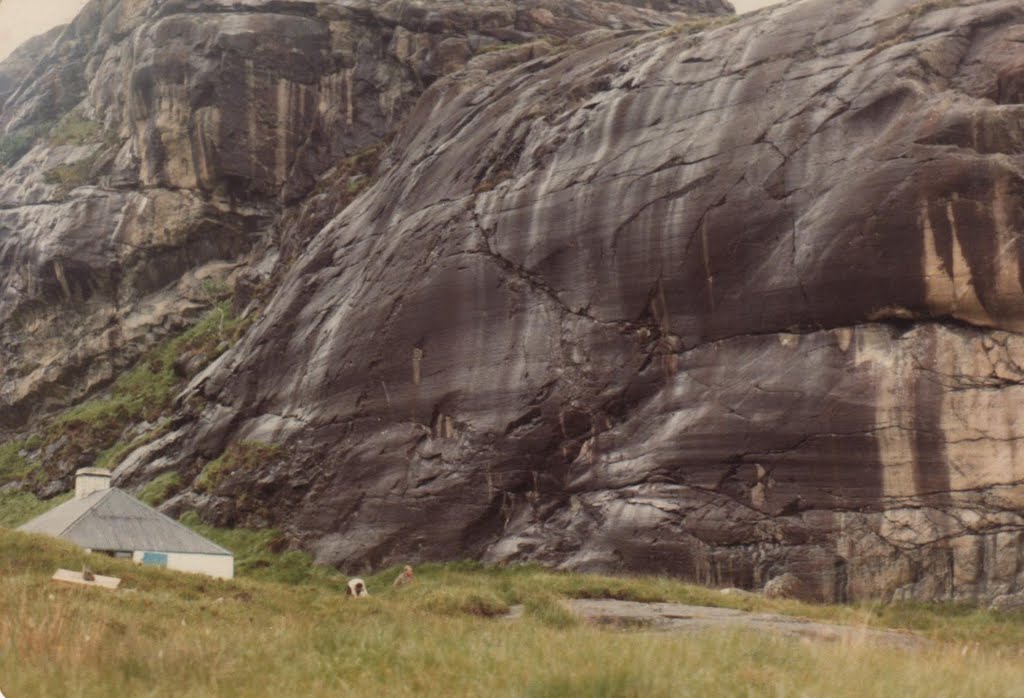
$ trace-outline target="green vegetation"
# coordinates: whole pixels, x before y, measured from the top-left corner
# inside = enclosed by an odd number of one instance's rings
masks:
[[[386,147],[386,143],[382,141],[373,144],[350,156],[343,161],[345,168],[355,174],[361,174],[369,176],[373,175],[377,168]]]
[[[344,205],[353,200],[375,181],[374,177],[386,144],[379,142],[345,159],[342,164],[340,171],[340,176],[347,177],[346,191],[348,200]]]
[[[907,14],[913,17],[916,17],[929,12],[937,10],[950,8],[959,5],[959,0],[925,0],[907,9]]]
[[[70,113],[55,124],[51,122],[24,128],[0,138],[0,166],[5,167],[13,164],[29,151],[40,138],[48,134],[48,142],[50,146],[68,145],[86,145],[102,142],[102,128],[99,124],[76,113]],[[63,193],[90,182],[101,150],[99,147],[94,153],[77,161],[57,166],[44,173],[43,178],[46,183],[59,186]]]
[[[578,624],[580,620],[560,601],[563,598],[552,593],[537,592],[524,599],[524,609],[526,615],[545,625],[558,628],[567,628]]]
[[[279,446],[257,442],[239,442],[230,444],[221,456],[206,465],[194,484],[196,490],[202,492],[215,491],[228,476],[241,470],[252,469],[257,467],[278,455],[280,450]]]
[[[48,142],[51,146],[64,145],[84,145],[102,142],[102,125],[73,113],[65,116],[57,122],[50,121],[23,127],[4,135],[0,135],[0,170],[17,163],[43,136],[48,136]],[[95,157],[90,157],[78,162],[54,168],[43,176],[49,184],[58,184],[67,190],[86,182],[95,163]]]
[[[188,512],[181,518],[182,522],[200,534],[234,553],[236,574],[260,580],[294,585],[303,584],[315,584],[342,589],[347,578],[332,568],[315,565],[311,556],[304,552],[285,550],[287,543],[279,531],[275,529],[252,530],[246,529],[221,529],[204,524],[194,512]]]
[[[212,277],[202,279],[201,288],[205,296],[213,302],[218,302],[223,301],[232,295],[232,290],[224,279]]]
[[[510,610],[510,604],[494,590],[469,586],[449,586],[419,585],[410,588],[406,595],[416,609],[445,616],[465,615],[483,617],[494,617],[506,615]],[[380,580],[385,587],[390,580]]]
[[[336,193],[342,188],[346,195],[338,202],[338,206],[342,208],[346,206],[375,181],[375,175],[381,158],[386,148],[386,142],[380,141],[342,160],[337,167],[320,180],[313,194],[323,194],[329,190]]]
[[[91,182],[94,168],[99,154],[99,150],[94,154],[74,162],[57,166],[45,172],[43,178],[47,184],[59,186],[62,192],[67,192]]]
[[[710,632],[694,635],[613,630],[534,610],[556,608],[561,595],[549,587],[616,590],[645,597],[655,592],[678,596],[706,593],[667,580],[603,578],[545,572],[535,567],[491,569],[464,563],[420,566],[413,586],[391,589],[395,568],[366,578],[372,597],[356,601],[344,597],[340,574],[298,586],[242,578],[224,582],[92,555],[59,541],[0,530],[0,684],[7,695],[24,696],[325,696],[353,695],[422,696],[677,696],[732,695],[853,696],[1016,695],[1024,679],[1018,645],[1007,647],[991,640],[991,634],[1021,637],[1024,619],[993,616],[968,632],[969,642],[939,643],[929,650],[910,652],[868,645],[796,642],[748,632]],[[49,579],[55,568],[79,569],[84,563],[98,573],[122,577],[122,589],[116,592],[53,583]],[[941,609],[906,607],[912,618],[940,616],[957,626],[973,614]],[[515,601],[526,604],[527,613],[515,622],[492,615]],[[801,606],[823,613],[849,610]]]
[[[49,142],[51,146],[70,145],[84,145],[102,142],[102,125],[75,112],[72,112],[64,116],[52,129],[49,134]]]
[[[169,422],[166,416],[171,408],[174,397],[188,378],[181,372],[180,361],[186,361],[193,365],[206,365],[238,340],[249,321],[232,316],[230,300],[223,297],[231,294],[223,281],[209,280],[202,286],[212,301],[219,300],[218,304],[193,327],[147,354],[129,371],[121,375],[106,395],[85,402],[63,412],[41,428],[41,434],[22,441],[0,443],[0,485],[18,481],[44,482],[56,474],[39,462],[39,449],[48,447],[47,463],[80,465],[84,463],[113,469],[131,452],[167,433]],[[169,475],[147,486],[143,494],[146,501],[157,505],[181,488],[180,476]],[[36,511],[34,496],[17,493],[9,506]]]
[[[61,414],[50,424],[44,437],[45,445],[62,443],[54,458],[80,461],[99,455],[98,465],[109,467],[116,466],[125,453],[162,434],[161,427],[135,438],[121,439],[128,425],[143,422],[155,422],[169,410],[176,392],[185,380],[175,372],[174,363],[181,358],[200,357],[208,363],[236,341],[247,325],[247,320],[232,317],[230,301],[223,301],[192,328],[143,357],[132,370],[122,375],[114,384],[108,396],[87,401]]]
[[[0,485],[21,480],[31,472],[33,466],[21,453],[38,446],[38,443],[31,443],[22,441],[0,444]]]
[[[149,430],[130,440],[120,438],[116,443],[100,452],[95,458],[94,467],[114,469],[127,454],[153,441],[166,433],[169,421],[165,419],[155,428]]]
[[[175,494],[181,489],[182,483],[180,475],[176,472],[168,472],[157,477],[148,483],[141,492],[139,496],[140,500],[150,505],[155,507],[161,504]]]
[[[17,129],[5,135],[0,135],[0,169],[6,168],[14,164],[30,151],[40,137],[48,131],[53,123],[45,123]]]
[[[349,178],[347,186],[347,194],[354,199],[359,194],[369,186],[370,178],[365,175],[356,175]]]
[[[0,493],[0,527],[15,528],[56,506],[68,500],[72,495],[68,494],[48,500],[40,500],[31,492],[12,492]]]

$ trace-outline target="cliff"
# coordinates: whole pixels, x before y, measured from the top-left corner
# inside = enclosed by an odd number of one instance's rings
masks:
[[[733,22],[694,17],[685,10],[726,12],[725,4],[554,2],[515,3],[95,2],[63,34],[47,60],[8,99],[0,123],[8,137],[52,120],[56,124],[0,176],[0,349],[4,358],[0,421],[21,434],[68,404],[99,394],[151,347],[187,326],[228,293],[245,325],[211,356],[182,372],[190,381],[160,428],[117,455],[117,482],[136,489],[173,471],[181,482],[166,511],[197,510],[217,525],[279,525],[323,562],[347,567],[465,556],[593,569],[661,572],[715,584],[755,587],[787,571],[799,577],[807,597],[836,600],[881,596],[976,599],[1021,591],[1021,423],[1014,414],[1024,379],[1021,230],[1024,225],[1024,10],[1013,0],[907,3],[804,0]],[[48,467],[43,493],[57,490],[89,452]]]

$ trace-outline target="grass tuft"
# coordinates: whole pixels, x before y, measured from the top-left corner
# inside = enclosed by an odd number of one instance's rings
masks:
[[[447,585],[440,588],[420,586],[407,590],[406,596],[412,598],[417,609],[446,616],[459,615],[467,615],[487,618],[505,615],[509,612],[509,605],[494,591],[466,586],[462,587]]]
[[[70,145],[84,145],[102,142],[102,126],[97,122],[87,118],[76,112],[72,112],[63,117],[51,130],[49,136],[49,142],[51,146]]]
[[[182,483],[180,475],[176,472],[169,472],[161,475],[148,483],[140,493],[139,498],[142,501],[154,507],[158,506],[175,494],[181,489]]]
[[[557,628],[569,628],[579,624],[579,618],[564,605],[561,598],[554,594],[548,593],[539,593],[528,597],[525,601],[524,608],[526,616],[533,619],[546,626]]]
[[[226,479],[237,472],[254,469],[265,464],[279,455],[281,448],[276,445],[257,442],[238,442],[230,444],[221,456],[207,464],[194,483],[195,489],[200,492],[212,492],[220,488]]]

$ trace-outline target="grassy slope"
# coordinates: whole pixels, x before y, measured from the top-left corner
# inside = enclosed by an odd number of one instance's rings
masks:
[[[50,509],[70,499],[70,493],[48,500],[40,500],[30,493],[26,492],[7,492],[0,495],[0,527],[6,527],[15,528],[46,512]]]
[[[375,597],[354,602],[341,595],[343,577],[327,574],[304,586],[243,579],[227,582],[145,568],[105,558],[88,558],[94,570],[124,577],[123,591],[113,592],[54,584],[47,579],[57,566],[77,569],[87,557],[78,549],[56,541],[0,531],[0,688],[9,696],[271,696],[296,695],[481,696],[878,695],[1014,695],[1024,683],[1018,650],[1024,622],[972,611],[963,616],[917,607],[902,607],[903,619],[860,609],[839,609],[747,600],[741,603],[814,615],[832,615],[878,623],[886,619],[934,625],[933,636],[962,640],[938,644],[932,652],[910,653],[859,646],[814,645],[739,633],[686,636],[614,631],[579,625],[553,602],[558,594],[723,601],[722,595],[669,581],[552,574],[534,568],[484,569],[470,563],[419,568],[417,585],[394,592],[389,585],[394,569],[366,579]],[[514,602],[525,602],[526,618],[513,623],[493,616]]]
[[[234,317],[230,301],[223,298],[230,292],[211,279],[203,288],[212,302],[219,300],[206,315],[190,328],[147,353],[134,367],[122,374],[105,393],[69,408],[48,421],[36,425],[34,433],[21,440],[0,442],[0,487],[19,480],[26,485],[40,484],[66,473],[66,468],[84,465],[113,468],[131,451],[163,435],[166,431],[174,397],[189,379],[175,372],[174,364],[177,359],[192,359],[197,366],[207,365],[236,341],[249,323],[249,319]],[[3,510],[16,506],[37,513],[47,509],[48,503],[32,502],[28,493],[0,493],[0,525],[10,526],[18,524],[14,517],[2,515]],[[169,472],[145,490],[144,499],[157,505],[178,490],[183,484],[179,476]],[[79,131],[73,129],[68,138],[79,137]]]

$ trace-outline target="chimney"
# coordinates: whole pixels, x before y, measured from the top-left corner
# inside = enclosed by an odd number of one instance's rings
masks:
[[[83,468],[76,471],[75,492],[75,498],[80,499],[86,497],[95,492],[100,491],[104,491],[110,489],[111,471],[101,468]]]

